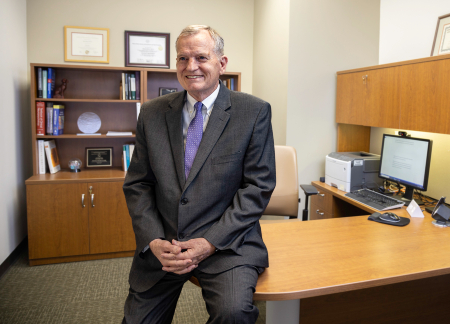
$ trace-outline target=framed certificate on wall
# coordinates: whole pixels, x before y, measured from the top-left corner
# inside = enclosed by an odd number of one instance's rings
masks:
[[[431,56],[450,54],[450,14],[438,17],[438,20],[434,39],[431,54]]]
[[[170,56],[170,33],[164,33],[143,32],[135,31],[125,31],[125,66],[130,67],[165,68],[170,68],[170,64],[169,60]]]
[[[64,44],[65,61],[71,62],[100,63],[109,63],[109,28],[95,28],[71,26],[64,26],[64,30],[65,46]]]

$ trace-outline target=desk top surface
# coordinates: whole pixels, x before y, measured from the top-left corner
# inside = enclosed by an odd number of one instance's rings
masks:
[[[438,228],[431,223],[432,219],[429,213],[424,213],[426,218],[412,218],[410,224],[404,227],[399,227],[368,221],[366,216],[346,217],[303,222],[298,220],[266,221],[261,222],[263,238],[269,252],[269,266],[259,278],[254,299],[261,300],[283,300],[305,298],[330,294],[431,277],[450,273],[450,253],[444,251],[450,241],[450,228]],[[406,211],[393,210],[402,217],[409,217]]]

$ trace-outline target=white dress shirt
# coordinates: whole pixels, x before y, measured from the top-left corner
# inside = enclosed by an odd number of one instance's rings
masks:
[[[188,128],[190,123],[195,116],[196,112],[194,106],[197,101],[187,92],[187,97],[183,109],[183,133],[184,149],[186,146],[186,141]],[[216,89],[212,94],[202,101],[203,106],[202,110],[203,122],[203,132],[204,132],[208,123],[214,104],[219,92],[220,88],[220,82]]]

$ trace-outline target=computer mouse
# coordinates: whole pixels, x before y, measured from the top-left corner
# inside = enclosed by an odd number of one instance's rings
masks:
[[[385,221],[392,222],[398,222],[402,219],[399,216],[391,212],[386,212],[386,213],[381,214],[379,218]]]

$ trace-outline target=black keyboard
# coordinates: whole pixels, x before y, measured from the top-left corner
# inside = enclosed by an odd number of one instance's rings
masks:
[[[344,195],[347,197],[365,205],[378,210],[381,211],[393,209],[400,208],[404,205],[404,202],[382,194],[369,189],[361,189],[359,190],[353,191]]]

